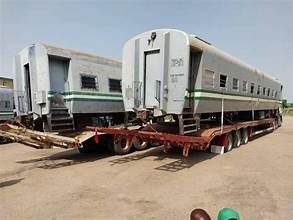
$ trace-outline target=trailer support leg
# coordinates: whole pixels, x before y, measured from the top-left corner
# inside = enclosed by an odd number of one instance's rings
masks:
[[[185,143],[183,146],[183,155],[184,157],[188,157],[190,148],[190,144],[189,143]]]
[[[164,145],[164,152],[166,153],[170,152],[173,147],[171,146],[170,142],[165,141],[163,145]]]
[[[125,112],[124,117],[124,127],[127,127],[128,123],[128,114],[129,113]]]

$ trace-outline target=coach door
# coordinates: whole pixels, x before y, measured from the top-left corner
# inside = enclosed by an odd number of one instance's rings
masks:
[[[50,85],[51,91],[58,93],[63,93],[65,90],[66,88],[66,90],[69,89],[64,87],[68,87],[68,74],[69,60],[67,59],[59,59],[54,57],[50,57],[49,59],[49,63],[50,81]]]
[[[27,112],[31,112],[32,110],[32,104],[31,87],[31,77],[29,64],[25,64],[27,65],[24,65],[25,86],[25,90],[27,106]]]
[[[160,62],[160,50],[155,50],[151,51],[145,52],[145,63],[143,85],[144,93],[143,91],[144,97],[144,107],[149,108],[160,108],[162,104],[162,87],[163,81],[162,66]]]
[[[188,85],[189,95],[189,99],[188,106],[184,106],[187,108],[189,108],[193,109],[194,105],[194,96],[195,86],[198,74],[202,53],[201,51],[191,51],[190,54],[190,61],[189,74]]]

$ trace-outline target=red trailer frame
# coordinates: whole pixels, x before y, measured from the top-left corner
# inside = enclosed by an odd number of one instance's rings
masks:
[[[246,128],[248,132],[248,137],[251,137],[256,134],[268,131],[274,130],[276,127],[276,118],[269,118],[267,119],[256,120],[252,121],[238,122],[234,124],[214,127],[210,128],[204,128],[199,131],[196,136],[187,136],[154,131],[150,132],[136,129],[132,130],[125,128],[109,128],[87,127],[87,128],[96,132],[96,142],[99,142],[98,136],[98,132],[105,134],[114,135],[114,142],[117,143],[123,139],[124,139],[127,146],[132,145],[133,139],[134,137],[143,140],[141,141],[155,142],[164,145],[165,152],[174,146],[179,147],[183,149],[183,156],[187,157],[189,153],[190,149],[195,150],[205,151],[210,147],[211,143],[218,145],[225,146],[227,142],[227,135],[232,132],[236,132],[238,130]],[[260,129],[257,127],[264,125],[265,129]]]

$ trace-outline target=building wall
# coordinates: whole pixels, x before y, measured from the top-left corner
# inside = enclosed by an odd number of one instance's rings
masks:
[[[6,86],[11,89],[13,89],[13,79],[2,77],[0,77],[0,86]]]

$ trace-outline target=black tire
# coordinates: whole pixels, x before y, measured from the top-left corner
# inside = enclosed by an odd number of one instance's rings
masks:
[[[248,142],[248,132],[247,128],[243,128],[241,131],[241,144],[247,144]]]
[[[240,147],[241,143],[241,135],[240,130],[236,130],[233,135],[233,148],[235,148]]]
[[[124,155],[129,153],[132,147],[131,144],[127,143],[127,140],[125,138],[121,138],[116,144],[114,140],[113,147],[115,153],[120,155]]]
[[[278,117],[276,118],[275,119],[275,129],[278,129],[280,127],[279,122],[279,117]]]
[[[132,141],[133,145],[136,150],[143,150],[147,148],[148,146],[148,142],[144,141],[139,137],[134,137]]]
[[[231,150],[233,146],[233,138],[231,133],[228,133],[227,136],[227,142],[224,147],[224,152],[227,152]]]
[[[277,119],[277,127],[281,127],[282,125],[282,120],[281,116],[278,116]]]
[[[107,147],[108,151],[112,154],[115,154],[114,147],[114,141],[113,137],[109,137],[107,140]]]
[[[151,141],[148,142],[148,147],[157,147],[163,145],[159,143],[151,140]]]
[[[273,130],[275,130],[279,127],[277,125],[277,120],[276,118],[273,122],[273,126],[272,124],[273,128]]]

